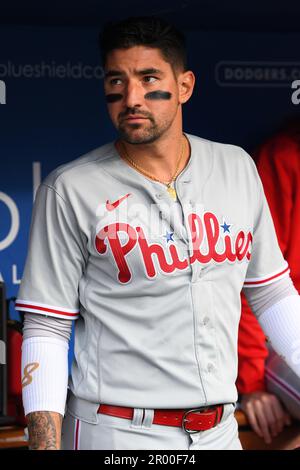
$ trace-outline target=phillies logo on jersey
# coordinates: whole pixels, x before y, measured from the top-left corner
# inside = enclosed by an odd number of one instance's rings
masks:
[[[141,260],[144,265],[147,276],[151,279],[157,275],[157,271],[152,255],[156,255],[161,271],[167,274],[173,273],[176,269],[183,270],[191,264],[198,262],[204,265],[214,262],[216,263],[249,261],[251,256],[252,233],[241,230],[234,235],[230,232],[230,226],[224,222],[222,226],[214,212],[204,212],[201,218],[197,213],[191,212],[188,217],[189,238],[192,248],[190,255],[181,260],[175,243],[167,244],[166,246],[148,241],[143,228],[139,225],[135,227],[131,223],[121,222],[109,223],[99,230],[95,238],[95,247],[98,253],[102,255],[106,253],[109,246],[119,271],[118,279],[122,284],[131,281],[132,275],[128,261],[128,255],[135,249],[135,256],[140,256]],[[167,236],[167,241],[174,241],[170,232]],[[126,235],[124,243],[124,233]]]

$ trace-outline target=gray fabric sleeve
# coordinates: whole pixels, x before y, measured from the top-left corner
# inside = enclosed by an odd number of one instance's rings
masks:
[[[262,313],[266,310],[271,307],[282,299],[291,295],[299,294],[294,285],[290,276],[286,276],[270,284],[258,287],[254,287],[250,288],[244,287],[243,291],[252,310],[258,319]]]
[[[24,317],[23,336],[23,340],[32,337],[42,336],[47,337],[55,337],[58,339],[62,339],[69,342],[71,334],[72,328],[72,320],[66,319],[62,319],[34,313],[26,312]]]
[[[20,311],[42,314],[63,319],[79,319],[79,298],[78,293],[80,281],[84,273],[88,256],[87,249],[87,241],[78,225],[78,221],[71,206],[56,192],[55,188],[50,187],[43,183],[38,188],[34,205],[30,230],[29,245],[24,271],[16,303],[16,309]]]
[[[269,278],[276,274],[278,277],[284,274],[288,267],[288,263],[284,258],[279,246],[273,221],[262,183],[254,161],[247,152],[243,151],[244,157],[248,160],[248,164],[247,168],[253,184],[251,198],[249,193],[249,218],[251,213],[251,220],[253,225],[252,230],[253,239],[251,245],[251,255],[247,269],[246,276],[244,283],[245,287],[257,287],[259,282],[261,287],[264,285],[269,285]],[[251,204],[253,209],[250,210]]]

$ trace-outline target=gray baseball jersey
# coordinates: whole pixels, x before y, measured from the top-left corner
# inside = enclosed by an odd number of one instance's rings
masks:
[[[250,156],[240,147],[218,143],[187,134],[191,148],[190,160],[175,182],[177,202],[171,198],[164,185],[144,176],[120,158],[113,143],[107,144],[52,172],[39,188],[33,212],[29,251],[17,302],[17,309],[63,318],[75,319],[75,354],[69,386],[76,396],[94,402],[143,408],[192,408],[207,404],[235,402],[237,398],[235,383],[237,371],[237,336],[240,313],[240,293],[242,288],[269,284],[289,274],[289,269],[279,249],[272,220],[256,168]]]

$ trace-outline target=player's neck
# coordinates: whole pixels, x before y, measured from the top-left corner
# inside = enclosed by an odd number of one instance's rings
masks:
[[[175,171],[178,160],[181,157],[179,168],[180,173],[185,167],[189,159],[190,151],[188,139],[184,136],[182,130],[181,130],[171,135],[165,136],[150,144],[129,144],[124,141],[117,141],[116,147],[120,155],[124,157],[124,145],[127,154],[136,164],[148,172],[160,179],[167,180]]]

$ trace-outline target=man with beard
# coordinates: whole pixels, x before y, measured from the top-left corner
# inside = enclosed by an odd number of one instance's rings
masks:
[[[237,395],[235,385],[237,366],[237,333],[240,314],[240,292],[243,288],[262,326],[274,345],[299,374],[299,365],[292,362],[292,349],[300,332],[299,297],[289,277],[289,268],[279,249],[272,221],[255,166],[250,156],[240,147],[210,141],[183,132],[182,107],[191,97],[195,81],[194,73],[187,68],[184,37],[173,26],[158,18],[129,18],[107,27],[100,38],[105,73],[104,88],[110,117],[119,134],[119,138],[52,172],[39,188],[34,209],[29,251],[16,307],[26,313],[22,359],[23,381],[23,397],[31,449],[241,449],[234,412]],[[67,366],[68,343],[72,320],[75,320],[75,353],[69,385],[70,391],[65,414],[68,375]]]

